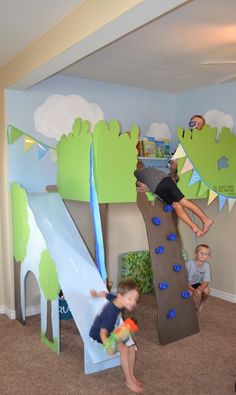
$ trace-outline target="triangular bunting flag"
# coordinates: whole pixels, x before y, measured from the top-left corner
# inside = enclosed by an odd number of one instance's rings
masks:
[[[209,206],[217,196],[217,193],[212,190],[210,190],[209,193],[208,201],[207,205]]]
[[[186,156],[186,154],[181,144],[179,144],[172,158],[170,159],[175,160],[181,158],[185,156]]]
[[[197,171],[196,172],[195,168],[192,174],[191,178],[188,185],[190,186],[200,181],[201,179],[201,178]]]
[[[201,181],[199,190],[198,191],[197,196],[199,197],[201,196],[209,190],[209,187],[202,181]]]
[[[57,162],[57,150],[55,149],[50,148],[52,149],[50,149],[51,161],[53,164]]]
[[[24,138],[24,150],[25,152],[29,150],[36,142],[35,140],[30,137],[26,136]]]
[[[230,212],[234,206],[235,202],[236,204],[236,199],[228,198],[228,210],[229,214]]]
[[[193,169],[193,165],[192,164],[188,158],[187,156],[186,159],[184,163],[183,167],[180,173],[181,174],[183,174]]]
[[[40,143],[37,143],[38,151],[38,156],[40,160],[48,151],[49,149],[50,148]]]
[[[9,125],[7,131],[8,140],[8,144],[12,144],[23,135],[23,132],[22,132],[18,129],[11,125]]]
[[[221,212],[223,208],[226,201],[227,201],[227,197],[222,195],[219,195],[218,199],[219,197],[219,208]]]

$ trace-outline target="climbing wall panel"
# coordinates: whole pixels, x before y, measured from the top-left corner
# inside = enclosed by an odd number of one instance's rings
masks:
[[[181,253],[182,248],[180,236],[178,230],[178,219],[172,207],[164,204],[158,199],[153,202],[149,202],[145,193],[138,193],[137,202],[144,219],[146,227],[151,257],[153,275],[154,287],[157,303],[157,329],[160,344],[164,345],[199,332],[199,328],[197,314],[194,303],[188,292],[188,287],[187,274],[182,254]]]

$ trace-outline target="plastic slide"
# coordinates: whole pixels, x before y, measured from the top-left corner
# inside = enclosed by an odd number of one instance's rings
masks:
[[[107,355],[100,345],[92,341],[88,334],[92,323],[96,315],[106,301],[102,298],[93,299],[90,295],[90,289],[102,290],[106,290],[105,285],[92,258],[79,233],[59,194],[55,193],[40,193],[38,194],[28,194],[29,204],[34,214],[36,222],[45,240],[48,249],[56,265],[59,282],[76,324],[84,343],[84,359],[85,373],[91,373],[119,365],[120,361],[119,354],[111,357]]]

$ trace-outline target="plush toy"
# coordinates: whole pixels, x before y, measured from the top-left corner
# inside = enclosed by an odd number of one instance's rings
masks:
[[[138,332],[138,327],[134,321],[131,318],[127,318],[121,325],[113,330],[113,331],[103,344],[103,346],[106,350],[111,349],[115,352],[117,352],[117,344],[118,342],[122,342],[124,343],[128,340],[129,336],[133,334]]]

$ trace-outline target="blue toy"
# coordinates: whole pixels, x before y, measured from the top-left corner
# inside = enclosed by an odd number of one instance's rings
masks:
[[[162,282],[161,284],[160,282],[158,286],[160,290],[164,290],[168,289],[169,285],[167,282]]]
[[[156,225],[160,225],[161,223],[161,219],[158,217],[153,217],[152,220],[153,224]]]
[[[167,235],[167,240],[173,241],[176,240],[177,237],[175,233],[171,233]]]
[[[156,254],[163,254],[165,250],[164,246],[160,246],[156,248],[155,249]]]
[[[173,267],[172,267],[175,272],[177,272],[181,271],[182,267],[182,265],[178,264],[174,264]]]
[[[176,311],[174,309],[170,309],[166,317],[169,319],[171,319],[175,318],[176,314]]]
[[[190,296],[190,292],[187,290],[181,292],[181,297],[184,299],[188,299]]]
[[[165,205],[163,208],[163,210],[167,212],[171,212],[173,210],[173,206],[171,205]]]

